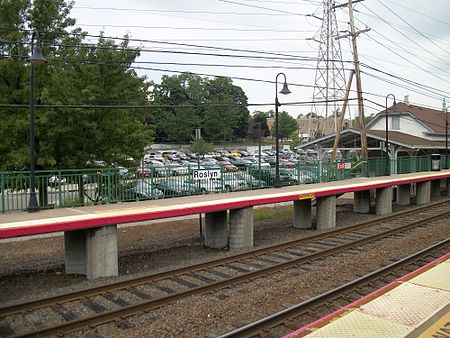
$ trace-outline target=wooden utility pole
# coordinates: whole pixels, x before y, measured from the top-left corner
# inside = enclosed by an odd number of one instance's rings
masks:
[[[339,118],[339,122],[337,126],[336,135],[334,142],[333,149],[331,156],[330,163],[334,163],[338,145],[339,144],[340,136],[340,132],[342,128],[348,102],[349,94],[352,82],[353,77],[355,73],[355,70],[351,70],[347,84],[347,86],[343,105],[340,117]]]
[[[364,117],[364,108],[362,92],[361,78],[359,64],[359,60],[357,48],[356,38],[359,33],[355,32],[353,12],[353,4],[352,0],[348,0],[349,13],[350,21],[350,33],[352,40],[354,61],[355,67],[355,71],[357,91],[358,100],[359,120],[360,127],[361,149],[363,158],[367,160],[368,156],[367,141]]]

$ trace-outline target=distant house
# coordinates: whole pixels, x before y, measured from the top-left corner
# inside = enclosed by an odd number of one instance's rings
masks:
[[[298,134],[300,138],[310,139],[310,133],[312,137],[316,137],[319,135],[326,135],[334,133],[334,117],[330,117],[326,118],[321,117],[317,118],[317,117],[312,118],[306,117],[301,117],[296,119],[298,126]],[[351,120],[345,119],[343,125],[343,129],[349,128],[353,122]],[[274,118],[267,118],[267,123],[270,131],[274,123]]]
[[[413,105],[402,102],[388,108],[388,129],[389,151],[390,158],[394,159],[405,156],[423,156],[435,153],[444,154],[446,149],[445,140],[445,113],[442,111]],[[366,126],[366,131],[369,157],[384,157],[386,153],[385,138],[386,140],[386,109],[376,115]],[[360,135],[359,130],[349,128],[342,131],[338,147],[343,157],[348,157],[352,153],[360,153]],[[320,159],[333,147],[334,141],[336,135],[334,133],[314,140],[302,145],[301,149],[314,149],[319,154]]]
[[[389,140],[392,145],[390,150],[391,156],[396,156],[396,152],[406,152],[419,155],[425,155],[434,152],[441,152],[445,147],[445,114],[443,111],[407,104],[402,102],[388,108],[388,130]],[[384,138],[386,134],[386,109],[379,113],[367,124],[366,129],[368,133],[379,136]]]

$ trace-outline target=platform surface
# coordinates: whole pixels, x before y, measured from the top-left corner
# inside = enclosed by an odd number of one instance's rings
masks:
[[[165,199],[84,207],[43,210],[35,213],[15,212],[0,214],[0,239],[93,227],[181,216],[268,204],[293,201],[305,198],[322,197],[357,191],[379,188],[395,185],[450,178],[450,170],[436,172],[421,172],[388,176],[351,179],[347,180],[313,184],[307,184],[284,187],[216,194],[190,196]]]
[[[285,337],[294,338],[307,336],[313,338],[328,338],[332,337],[341,338],[374,338],[387,337],[391,338],[416,337],[442,338],[450,337],[450,252],[442,257],[370,294],[319,320],[303,327]]]

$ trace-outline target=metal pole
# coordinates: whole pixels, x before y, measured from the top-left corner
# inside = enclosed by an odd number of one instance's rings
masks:
[[[282,90],[279,92],[285,95],[291,93],[288,87],[285,74],[281,72],[277,74],[275,82],[275,127],[276,149],[276,160],[275,167],[276,165],[275,172],[275,182],[274,187],[276,188],[280,188],[281,186],[279,171],[279,120],[278,107],[282,105],[278,102],[278,92],[277,88],[278,78],[279,74],[284,76],[284,84]]]
[[[445,112],[445,121],[446,119],[445,126],[445,150],[445,169],[448,169],[448,109],[450,106],[447,106]]]
[[[197,168],[199,171],[200,167],[200,145],[201,133],[201,129],[199,128],[198,127],[195,131],[195,137],[197,141]],[[204,244],[203,242],[202,219],[202,215],[200,212],[199,217],[199,230],[201,242]],[[200,192],[200,181],[198,181],[198,186]]]
[[[386,97],[386,101],[385,108],[386,106],[385,117],[385,134],[386,132],[385,141],[386,156],[385,167],[385,175],[389,175],[389,163],[388,165],[389,159],[389,147],[388,128],[388,111],[387,102],[388,96]]]
[[[35,166],[36,162],[35,149],[35,120],[34,97],[34,78],[35,74],[34,69],[34,64],[30,62],[30,112],[29,119],[30,155],[30,194],[29,201],[27,209],[28,212],[35,212],[39,211],[39,207],[37,201],[36,193],[35,174]],[[33,33],[31,44],[31,53],[33,53],[33,45],[34,35]]]
[[[385,119],[385,128],[386,138],[385,142],[386,152],[385,173],[386,177],[390,175],[390,160],[389,147],[388,128],[388,117],[389,119],[388,110],[388,102],[387,102],[389,97],[392,96],[394,100],[393,105],[397,104],[396,103],[396,100],[394,95],[389,93],[386,97],[385,106],[386,109],[385,114],[386,114]]]
[[[258,186],[260,186],[261,182],[261,143],[262,133],[261,126],[261,122],[256,123],[258,124],[258,180],[259,178]]]
[[[277,81],[276,83],[276,87],[275,108],[275,142],[276,152],[275,173],[275,178],[274,187],[276,188],[280,188],[281,186],[279,171],[279,128],[278,113],[278,109],[279,103],[277,95]]]

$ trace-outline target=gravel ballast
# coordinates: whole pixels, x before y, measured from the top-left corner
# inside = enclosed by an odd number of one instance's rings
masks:
[[[257,281],[207,295],[188,298],[143,316],[129,318],[134,327],[125,331],[114,325],[106,325],[96,329],[103,336],[127,337],[132,336],[185,337],[212,336],[234,329],[229,323],[248,323],[283,308],[343,283],[357,275],[371,271],[450,236],[450,223],[436,221],[427,228],[412,232],[408,236],[388,239],[372,244],[363,252],[352,254],[343,254],[323,262],[318,270],[311,271],[291,269]],[[64,274],[63,236],[58,236],[4,243],[0,244],[0,286],[2,290],[0,297],[0,306],[46,297],[105,283],[158,272],[234,254],[240,251],[213,250],[203,248],[199,234],[198,218],[169,222],[123,227],[119,228],[119,277],[88,281],[82,276]],[[281,211],[285,216],[270,220],[255,220],[255,248],[312,235],[315,231],[294,229],[291,225],[291,214],[285,212],[286,206],[273,206],[273,211]],[[338,199],[337,226],[349,225],[375,219],[375,215],[361,215],[352,212],[352,199]],[[415,206],[399,207],[394,205],[394,211],[404,210]]]

